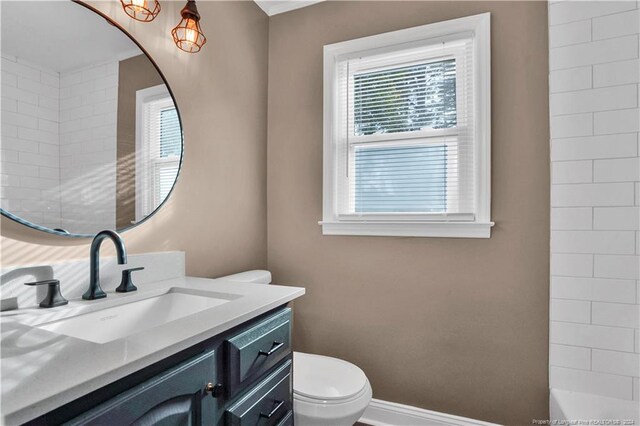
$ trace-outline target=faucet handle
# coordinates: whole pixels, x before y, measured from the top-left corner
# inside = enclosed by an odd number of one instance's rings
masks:
[[[60,291],[60,281],[55,279],[46,280],[26,283],[24,285],[33,286],[48,285],[47,295],[45,297],[38,305],[42,308],[50,308],[64,305],[68,304],[68,300],[63,297]]]
[[[144,267],[136,267],[122,270],[122,279],[120,285],[116,288],[116,292],[129,292],[136,291],[137,287],[133,284],[131,276],[132,272],[139,271],[144,269]]]

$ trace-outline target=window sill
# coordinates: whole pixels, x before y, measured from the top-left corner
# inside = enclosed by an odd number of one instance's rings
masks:
[[[487,222],[483,223],[475,222],[395,222],[391,221],[379,222],[354,222],[350,221],[334,222],[322,221],[318,223],[322,226],[323,235],[379,236],[414,237],[434,237],[457,238],[490,238],[491,234],[491,229],[494,225],[494,222]]]

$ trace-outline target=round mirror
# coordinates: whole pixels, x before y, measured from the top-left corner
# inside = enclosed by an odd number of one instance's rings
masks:
[[[1,211],[3,215],[33,228],[62,235],[91,236],[104,229],[124,230],[142,222],[160,208],[171,192],[180,170],[183,146],[182,128],[177,106],[165,79],[153,61],[134,40],[117,25],[92,9],[70,1],[3,1],[1,5],[2,88],[0,92],[2,112]]]

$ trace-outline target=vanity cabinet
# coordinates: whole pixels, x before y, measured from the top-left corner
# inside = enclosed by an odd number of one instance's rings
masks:
[[[55,410],[28,423],[32,425],[97,425],[222,426],[285,426],[293,424],[291,329],[291,309],[282,307],[196,345]]]
[[[162,426],[177,425],[194,426],[216,423],[207,421],[216,417],[217,401],[207,391],[207,384],[217,382],[215,350],[196,357],[140,384],[66,423],[70,426],[83,425],[133,425],[140,426],[153,425]]]

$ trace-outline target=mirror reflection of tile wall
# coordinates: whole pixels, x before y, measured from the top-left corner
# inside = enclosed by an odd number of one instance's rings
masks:
[[[51,228],[61,227],[59,144],[59,73],[3,54],[2,61],[2,146],[2,208],[33,222],[42,224]]]
[[[61,219],[62,228],[82,233],[91,233],[98,229],[115,229],[116,145],[116,127],[118,80],[118,61],[91,66],[70,72],[60,73],[60,153]],[[98,186],[101,190],[95,191]]]
[[[2,104],[2,207],[27,220],[51,228],[73,229],[77,233],[91,233],[97,229],[115,228],[115,150],[118,74],[118,62],[106,63],[59,73],[3,53],[2,62],[3,77]],[[100,182],[101,192],[89,191],[90,182]]]

